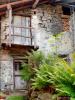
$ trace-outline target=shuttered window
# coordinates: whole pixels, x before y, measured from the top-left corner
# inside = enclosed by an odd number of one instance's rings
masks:
[[[12,34],[13,32],[12,37],[12,42],[15,44],[30,45],[32,45],[32,39],[31,26],[31,17],[15,16],[13,18],[13,30]]]

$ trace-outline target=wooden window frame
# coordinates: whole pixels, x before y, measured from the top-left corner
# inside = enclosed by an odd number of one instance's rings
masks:
[[[13,60],[13,76],[14,84],[13,82],[14,86],[14,91],[16,89],[15,86],[15,77],[21,77],[22,75],[23,74],[17,75],[15,75],[15,71],[14,64],[15,62],[28,63],[28,59],[21,57],[23,58],[20,57],[16,58],[16,56]]]
[[[22,60],[25,60],[23,59],[19,60],[21,59],[14,59],[13,62],[13,74],[14,86],[14,91],[16,89],[15,84],[15,77],[21,77],[22,75],[21,74],[15,75],[15,68],[14,65],[15,67],[15,62],[21,62],[22,64]]]
[[[30,42],[30,45],[32,45],[32,39],[33,37],[32,37],[32,30],[33,28],[32,28],[32,24],[31,24],[31,16],[13,15],[13,19],[12,19],[12,29],[13,29],[13,34],[10,35],[13,36],[13,43],[14,43],[14,36],[21,37],[21,39],[22,39],[23,36],[24,38],[30,38],[31,42]],[[13,25],[14,22],[13,21],[14,21],[14,18],[15,16],[20,16],[20,17],[29,17],[30,18],[30,26],[29,27],[24,27],[24,26],[15,26]],[[30,32],[30,36],[24,36],[22,35],[22,31],[21,31],[21,35],[14,34],[14,28],[20,28],[22,30],[23,27],[24,29],[29,29]],[[6,25],[5,27],[9,27],[9,25]],[[9,34],[7,34],[7,37]],[[22,22],[22,19],[21,22]],[[22,41],[22,40],[21,40]],[[25,44],[24,44],[25,45]]]

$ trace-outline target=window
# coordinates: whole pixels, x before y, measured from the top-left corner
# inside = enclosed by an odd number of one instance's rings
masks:
[[[71,13],[70,12],[70,8],[69,7],[65,7],[63,6],[62,8],[64,16],[65,15],[70,15]]]
[[[20,62],[14,62],[14,67],[15,71],[20,71],[22,68],[22,63]]]
[[[32,39],[31,26],[31,17],[15,16],[13,16],[13,30],[12,34],[13,32],[12,37],[12,42],[15,44],[30,45],[32,45]]]

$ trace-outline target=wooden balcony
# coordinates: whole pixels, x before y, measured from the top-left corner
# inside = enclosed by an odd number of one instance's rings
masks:
[[[4,38],[4,40],[2,40],[2,43],[11,44],[15,44],[25,46],[34,46],[35,42],[34,39],[35,41],[34,37],[35,38],[32,34],[31,30],[34,28],[30,27],[27,27],[17,26],[13,26],[12,29],[15,28],[16,28],[12,33],[11,35],[11,33],[7,34],[4,34],[3,32]],[[23,35],[22,32],[22,28],[26,29],[25,32],[27,30],[28,31],[29,29],[29,34],[28,32],[26,36],[24,32],[23,31]],[[21,33],[17,34],[19,33],[16,33],[17,27],[19,30],[17,31],[21,31]],[[9,29],[9,26],[5,26],[5,27]],[[20,30],[20,28],[21,28],[21,29]],[[7,31],[7,33],[8,33],[8,32]]]
[[[32,50],[36,50],[40,47],[37,46],[36,48],[33,46],[27,46],[26,44],[26,46],[18,44],[11,44],[11,46],[6,45],[6,43],[2,43],[2,49],[4,50],[8,50],[11,55],[14,56],[22,56],[22,57],[28,54],[27,53],[27,52],[31,52]]]

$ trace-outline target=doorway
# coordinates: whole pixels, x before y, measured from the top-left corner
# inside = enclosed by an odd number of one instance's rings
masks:
[[[14,89],[17,89],[15,90],[20,89],[25,89],[26,85],[26,83],[21,77],[22,75],[20,71],[22,70],[22,60],[14,60]]]

